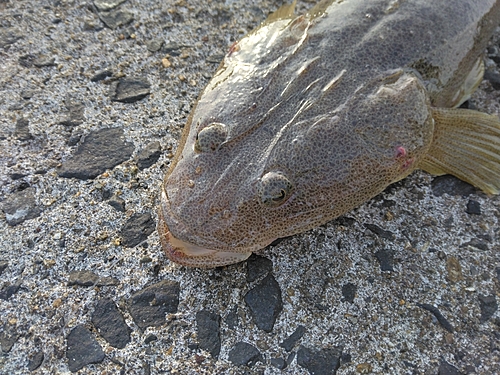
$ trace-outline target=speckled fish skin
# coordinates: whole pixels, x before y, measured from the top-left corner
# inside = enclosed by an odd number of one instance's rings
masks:
[[[163,184],[159,220],[159,232],[164,250],[171,260],[188,266],[213,267],[241,261],[278,238],[300,233],[322,224],[352,209],[376,195],[390,184],[405,177],[422,163],[432,146],[435,130],[434,107],[452,108],[466,100],[482,78],[481,56],[500,17],[500,1],[492,0],[347,0],[343,1],[323,1],[304,16],[294,17],[284,9],[233,46],[213,78],[201,95],[187,123],[179,148]],[[440,174],[441,168],[428,168]]]

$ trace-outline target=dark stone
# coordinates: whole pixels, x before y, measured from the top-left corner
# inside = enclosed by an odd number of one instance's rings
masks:
[[[476,105],[470,100],[466,100],[466,101],[462,103],[459,107],[460,108],[476,110],[478,109]]]
[[[462,244],[458,247],[463,248],[470,246],[475,248],[479,250],[485,251],[489,250],[488,248],[488,244],[481,240],[477,238],[472,239],[472,240]]]
[[[281,242],[286,241],[287,238],[291,238],[291,236],[287,236],[289,237],[284,237],[278,238],[272,242],[272,243],[268,245],[271,247],[273,247],[279,245]],[[253,252],[252,255],[254,254]]]
[[[293,333],[281,343],[278,345],[283,348],[288,352],[290,352],[295,346],[305,333],[306,329],[303,325],[299,325]]]
[[[465,374],[472,374],[476,373],[476,369],[474,365],[472,365],[468,364],[470,365],[465,365],[464,371],[465,369]]]
[[[107,11],[111,10],[115,8],[119,5],[123,3],[128,0],[94,0],[94,4],[99,11]]]
[[[285,369],[287,365],[284,359],[280,358],[271,358],[270,362],[272,366],[281,370]]]
[[[18,180],[23,178],[27,176],[27,174],[18,172],[14,172],[10,174],[9,173],[9,177],[13,180]]]
[[[498,309],[498,305],[496,300],[496,296],[494,294],[489,296],[481,295],[481,293],[478,297],[480,306],[481,313],[480,322],[483,323],[490,319],[495,313]]]
[[[97,82],[113,76],[113,72],[110,70],[103,70],[99,72],[98,72],[95,74],[90,78],[91,82]]]
[[[144,98],[150,94],[150,83],[146,79],[138,78],[124,78],[119,81],[114,83],[111,88],[110,92],[111,100],[126,103],[132,103],[140,100]]]
[[[108,200],[108,204],[116,210],[121,212],[125,212],[126,208],[125,207],[125,201],[121,198],[115,195]]]
[[[148,326],[162,326],[165,322],[165,313],[176,313],[178,309],[180,288],[179,283],[171,281],[165,280],[150,286],[134,294],[129,300],[129,311],[134,321],[141,330],[145,330]]]
[[[343,216],[341,216],[334,221],[337,225],[346,227],[350,227],[353,226],[356,221],[354,218]]]
[[[134,145],[125,140],[122,128],[108,128],[99,130],[89,133],[71,157],[64,162],[58,173],[61,177],[82,179],[81,180],[93,179],[104,172],[129,159],[134,150]]]
[[[81,270],[83,271],[74,271],[69,274],[68,286],[78,285],[79,286],[86,286],[86,287],[95,285],[98,281],[99,277],[91,271],[85,270]]]
[[[287,366],[291,365],[294,359],[295,359],[296,353],[294,352],[292,352],[287,356],[286,361]]]
[[[220,324],[221,318],[218,314],[210,312],[206,310],[201,310],[196,315],[199,348],[210,352],[213,358],[217,358],[220,352],[221,347],[220,330]]]
[[[121,230],[122,241],[122,245],[126,247],[134,247],[147,239],[147,238],[155,229],[155,223],[152,218],[150,213],[134,213],[127,221]]]
[[[480,203],[474,200],[468,200],[466,211],[468,214],[481,215],[481,210]]]
[[[97,286],[115,286],[120,284],[119,280],[113,277],[100,277],[95,284]]]
[[[340,366],[341,351],[337,348],[333,349],[331,348],[327,348],[317,351],[312,350],[301,345],[297,353],[297,364],[307,369],[310,374],[319,375],[335,375]]]
[[[78,132],[76,133],[72,133],[70,137],[67,142],[69,146],[75,146],[82,138],[83,134],[82,134]]]
[[[151,52],[155,52],[159,51],[164,43],[164,40],[159,38],[158,38],[146,42],[146,48]]]
[[[121,26],[126,25],[130,23],[134,20],[134,15],[130,12],[117,9],[118,10],[113,10],[108,12],[104,11],[98,12],[99,17],[104,24],[109,28],[113,30]]]
[[[32,139],[33,137],[30,132],[29,127],[29,122],[28,120],[24,118],[20,118],[16,123],[14,135],[16,138],[22,141],[26,141]]]
[[[488,47],[488,57],[491,58],[498,66],[500,63],[500,49],[496,46],[490,46],[492,47]]]
[[[156,335],[152,334],[148,334],[144,340],[145,345],[146,344],[150,344],[150,343],[158,340],[158,337]]]
[[[34,66],[39,68],[46,67],[51,67],[56,65],[55,62],[55,58],[50,56],[41,55],[32,61]]]
[[[104,339],[112,346],[120,349],[124,348],[130,341],[130,335],[131,329],[126,324],[123,316],[111,298],[103,298],[98,301],[95,307],[95,309],[92,315],[92,322]]]
[[[24,108],[24,104],[21,102],[17,102],[8,107],[8,110],[12,111],[16,111],[21,110]],[[4,136],[0,134],[0,139],[5,139],[5,137]]]
[[[29,371],[33,371],[40,367],[43,362],[44,358],[44,352],[40,350],[40,351],[34,353],[29,360],[28,365],[28,369]]]
[[[340,357],[341,363],[350,363],[352,360],[352,355],[349,353],[342,352],[341,359]]]
[[[493,70],[489,69],[485,71],[484,75],[484,79],[489,81],[492,86],[495,90],[500,90],[500,74]]]
[[[486,234],[478,234],[478,238],[486,241],[491,242],[493,241],[493,237],[489,234],[485,233]]]
[[[225,56],[222,54],[215,54],[207,57],[205,61],[209,63],[220,64],[222,60],[223,60]]]
[[[25,89],[20,92],[20,94],[21,98],[27,100],[31,99],[37,92],[36,90],[32,89]]]
[[[2,274],[4,270],[8,267],[8,262],[6,261],[0,261],[0,275]]]
[[[187,47],[191,47],[188,45],[182,44],[174,42],[170,42],[166,44],[165,43],[163,50],[164,52],[172,55],[175,56],[179,55],[181,49]]]
[[[103,362],[105,355],[103,350],[90,331],[82,325],[79,325],[72,329],[67,338],[67,345],[66,356],[68,360],[68,367],[71,372],[75,372],[90,364]]]
[[[0,48],[4,48],[13,44],[18,40],[24,38],[24,36],[21,32],[9,28],[5,29],[0,28]]]
[[[27,55],[23,55],[18,58],[18,62],[22,67],[29,68],[33,66],[33,61],[34,61],[36,57],[34,55],[30,54],[25,54]]]
[[[391,208],[395,206],[396,206],[396,202],[393,200],[387,199],[383,199],[382,202],[381,206],[385,208]]]
[[[28,188],[21,191],[16,192],[12,194],[3,202],[2,209],[5,214],[7,223],[11,226],[17,225],[25,221],[38,217],[42,211],[37,207],[34,195],[34,188]]]
[[[458,369],[454,366],[450,364],[444,360],[442,360],[439,367],[438,371],[438,375],[461,375],[461,374]]]
[[[109,200],[112,196],[112,192],[108,189],[105,188],[101,190],[102,199],[105,200]]]
[[[380,237],[383,238],[391,240],[394,240],[394,235],[392,232],[384,230],[376,225],[374,224],[364,224],[367,229],[368,229]]]
[[[256,324],[259,328],[267,332],[271,332],[277,318],[283,307],[280,287],[271,273],[245,295],[245,301]]]
[[[253,366],[257,361],[263,361],[262,357],[260,353],[257,348],[250,344],[243,342],[238,342],[229,353],[228,356],[229,361],[238,366],[245,365],[249,367]]]
[[[237,306],[234,306],[229,312],[226,317],[225,320],[226,323],[230,329],[234,329],[238,326],[239,320],[239,318],[237,310],[238,310]]]
[[[408,368],[416,368],[418,367],[414,364],[408,361],[404,360],[402,361],[404,365]]]
[[[148,168],[154,164],[158,160],[161,155],[161,147],[159,142],[156,141],[149,144],[142,150],[138,153],[137,158],[137,164],[139,169],[142,170]]]
[[[342,297],[343,295],[342,301],[344,301],[352,303],[354,302],[355,295],[357,290],[357,286],[352,283],[348,283],[342,286]]]
[[[9,283],[11,282],[6,282],[2,287],[0,290],[0,299],[4,300],[8,300],[12,295],[16,294],[19,290],[22,282],[21,280],[17,280],[14,284]]]
[[[432,191],[435,196],[439,197],[446,193],[450,195],[457,195],[465,197],[475,193],[476,190],[475,187],[451,175],[442,175],[434,178],[431,184]]]
[[[446,329],[448,332],[453,333],[454,331],[454,327],[448,321],[441,313],[438,308],[432,305],[428,304],[423,304],[417,303],[417,306],[430,312],[434,315],[442,327]]]
[[[267,258],[252,253],[247,261],[247,282],[252,282],[267,274],[272,271],[273,266],[272,261]]]
[[[381,271],[389,271],[393,272],[394,270],[393,263],[394,265],[393,252],[390,250],[380,250],[375,253],[375,256],[379,262]]]
[[[0,343],[1,349],[3,353],[8,353],[12,348],[17,340],[19,339],[20,335],[17,330],[15,326],[9,324],[5,324],[2,328],[2,330],[0,333]]]

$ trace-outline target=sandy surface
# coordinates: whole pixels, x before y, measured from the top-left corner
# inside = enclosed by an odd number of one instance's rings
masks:
[[[262,280],[248,282],[246,262],[216,270],[189,269],[170,263],[163,255],[156,230],[137,246],[124,247],[122,229],[135,214],[150,213],[155,223],[159,187],[192,104],[217,67],[217,63],[230,45],[261,22],[282,1],[128,0],[119,7],[133,15],[133,21],[114,30],[103,26],[91,1],[0,1],[1,40],[16,40],[0,47],[0,205],[22,190],[34,196],[28,207],[38,216],[11,227],[4,211],[0,215],[0,265],[6,265],[0,276],[0,290],[6,298],[0,300],[0,374],[28,373],[37,355],[43,359],[35,374],[69,373],[67,337],[75,326],[83,325],[106,354],[98,363],[86,365],[79,373],[125,374],[308,374],[308,370],[296,362],[300,345],[313,351],[334,349],[342,355],[337,373],[412,374],[461,373],[500,374],[500,316],[493,302],[500,292],[500,199],[476,191],[463,193],[453,180],[447,192],[439,196],[435,191],[440,182],[419,171],[345,217],[265,249],[261,255],[272,261],[272,274],[281,291],[283,307],[270,333],[258,328],[243,297]],[[80,137],[103,128],[123,128],[123,142],[134,144],[132,157],[93,179],[60,178],[59,171],[75,152]],[[166,313],[163,325],[140,330],[129,309],[132,294],[163,280],[180,283],[179,304],[175,313]],[[104,298],[114,301],[131,331],[130,340],[121,350],[110,345],[91,321],[98,300]],[[195,314],[203,310],[220,315],[220,353],[216,359],[200,347]],[[149,96],[133,103],[112,102],[109,92],[120,77],[144,79],[151,84]],[[228,355],[238,342],[252,344],[263,358],[250,366],[235,366]],[[499,94],[485,81],[471,103],[483,110],[498,114]],[[68,285],[70,274],[81,269],[118,280],[107,285]],[[163,153],[151,167],[139,169],[136,161],[140,152],[158,140]],[[67,95],[85,106],[79,121],[63,123],[68,116]],[[306,331],[289,352],[279,345],[301,324]],[[435,315],[417,304],[436,306],[450,327],[439,322]],[[110,196],[117,196],[125,202],[124,213],[109,205]],[[94,83],[90,79],[103,70],[112,71],[112,76]],[[165,42],[158,52],[150,52],[147,45],[158,39]],[[471,214],[470,200],[480,205],[480,214]],[[288,362],[286,369],[278,370],[276,358]],[[312,4],[299,1],[299,13]],[[384,258],[394,271],[382,271]],[[27,127],[18,124],[20,119],[28,120]],[[350,303],[348,289],[356,291]],[[53,64],[42,63],[53,56]]]

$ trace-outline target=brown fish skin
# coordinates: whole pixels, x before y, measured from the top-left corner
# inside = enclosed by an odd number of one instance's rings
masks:
[[[213,267],[241,261],[278,238],[306,231],[347,212],[381,192],[388,185],[405,177],[418,167],[436,174],[453,173],[490,193],[497,193],[500,186],[500,128],[498,118],[474,111],[450,109],[468,98],[482,78],[481,55],[500,18],[500,0],[455,0],[430,2],[422,0],[391,1],[387,0],[349,0],[338,2],[322,1],[305,16],[293,17],[291,8],[283,8],[234,46],[199,99],[187,123],[177,153],[163,183],[158,228],[164,250],[171,260],[188,266]]]

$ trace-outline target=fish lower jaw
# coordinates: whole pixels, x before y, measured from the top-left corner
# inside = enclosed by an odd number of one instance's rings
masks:
[[[213,268],[228,265],[246,260],[251,254],[251,252],[241,253],[227,252],[205,249],[200,248],[194,245],[176,240],[171,239],[170,243],[163,247],[168,258],[172,261],[185,266],[205,268]]]
[[[165,224],[163,220],[160,220],[158,227],[161,243],[167,257],[172,261],[181,265],[192,267],[207,268],[214,268],[240,262],[245,260],[251,255],[251,251],[242,253],[221,251],[206,249],[190,243],[179,240],[172,235]]]

